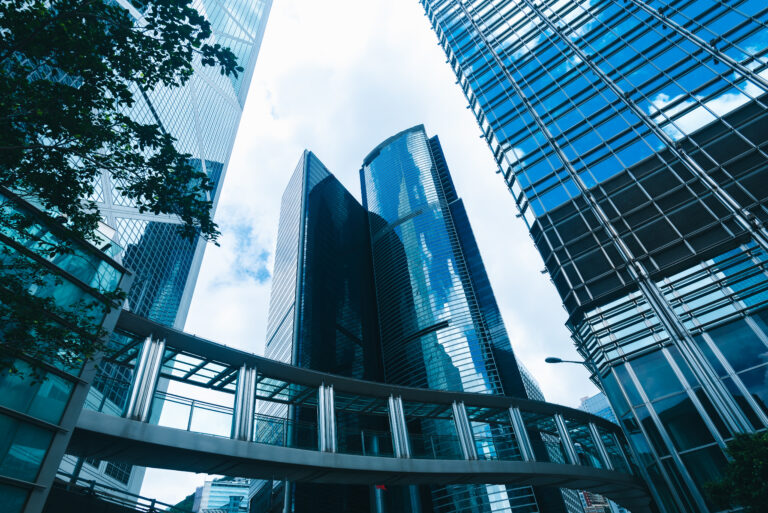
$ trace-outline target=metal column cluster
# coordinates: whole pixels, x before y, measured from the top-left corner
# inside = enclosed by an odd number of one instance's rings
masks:
[[[394,452],[396,458],[410,458],[411,454],[410,445],[405,417],[402,400],[401,396],[390,396],[388,400],[389,412],[389,418]]]
[[[318,389],[318,428],[319,450],[325,452],[337,452],[335,406],[333,387],[323,384]]]
[[[148,422],[152,399],[156,389],[166,345],[165,341],[150,336],[145,339],[138,357],[126,408],[126,418],[143,422]]]
[[[478,456],[475,444],[471,425],[468,419],[464,402],[458,402],[454,401],[452,405],[453,416],[459,441],[464,458],[468,460],[477,460]]]
[[[231,437],[238,440],[251,441],[253,436],[254,424],[256,387],[257,381],[257,369],[244,364],[239,371],[237,381],[237,385],[234,403],[234,408]]]

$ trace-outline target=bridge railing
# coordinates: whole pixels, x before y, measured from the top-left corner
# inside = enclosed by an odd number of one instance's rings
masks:
[[[88,408],[136,420],[243,441],[328,452],[422,459],[539,461],[577,465],[634,474],[634,462],[619,427],[593,414],[542,402],[489,394],[452,393],[379,384],[300,369],[219,345],[127,315],[127,320],[118,325],[123,331],[116,336],[121,342],[103,365],[87,403]],[[169,394],[168,381],[185,383]],[[177,391],[206,389],[204,394]],[[265,415],[265,411],[280,411],[282,415]],[[269,403],[281,405],[280,408],[264,408]]]

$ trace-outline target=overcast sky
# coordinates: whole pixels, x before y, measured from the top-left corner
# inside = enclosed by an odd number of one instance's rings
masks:
[[[222,229],[221,247],[207,247],[185,331],[225,344],[263,355],[270,286],[279,213],[279,200],[304,148],[312,150],[356,197],[360,197],[358,171],[365,155],[380,142],[404,128],[423,123],[429,135],[439,135],[458,193],[463,199],[517,358],[531,370],[549,401],[578,407],[579,398],[596,393],[580,365],[548,365],[542,360],[550,355],[579,360],[564,326],[566,315],[548,275],[540,273],[544,266],[506,188],[480,132],[418,0],[275,0],[267,27],[215,219]],[[141,494],[174,503],[193,491],[206,476],[149,469]]]

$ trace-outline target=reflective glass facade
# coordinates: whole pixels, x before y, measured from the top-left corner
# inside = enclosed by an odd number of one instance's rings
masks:
[[[768,219],[767,157],[768,13],[763,2],[749,0],[717,3],[700,0],[630,0],[623,2],[580,0],[421,0],[525,222],[570,316],[568,326],[579,351],[600,369],[594,380],[602,384],[641,461],[661,508],[666,511],[710,511],[701,484],[717,478],[725,461],[722,448],[734,433],[765,429],[766,316],[768,239],[763,223]]]
[[[184,87],[174,88],[159,87],[151,91],[133,90],[135,103],[129,110],[130,116],[140,122],[157,124],[176,139],[176,150],[191,155],[192,165],[206,172],[215,187],[210,196],[215,210],[270,10],[273,0],[195,0],[192,5],[211,22],[212,35],[211,42],[230,47],[245,71],[236,78],[222,76],[216,68],[202,66],[198,59],[193,63],[195,72]],[[161,216],[139,212],[132,202],[120,194],[120,185],[105,173],[96,187],[95,197],[105,222],[117,231],[116,239],[125,250],[117,258],[134,274],[134,281],[128,295],[127,307],[138,314],[166,325],[183,328],[205,248],[203,241],[193,243],[181,238],[177,232],[178,219],[172,216]],[[137,494],[142,481],[142,471],[135,471],[125,480],[125,472],[108,472],[114,468],[103,462],[99,466],[83,465],[82,478],[96,478],[110,486],[125,487]],[[115,0],[124,7],[140,22],[141,14],[126,0]],[[72,472],[77,462],[67,456],[61,469]],[[115,395],[115,390],[104,390],[106,394]],[[98,389],[104,383],[98,382],[94,386]]]
[[[525,388],[462,203],[455,190],[438,139],[428,138],[423,126],[416,126],[393,136],[382,143],[365,158],[361,172],[364,204],[371,214],[370,232],[385,379],[388,383],[446,390],[526,396]],[[422,499],[422,507],[437,512],[480,511],[538,511],[538,503],[553,502],[545,511],[563,511],[562,501],[535,495],[530,488],[514,489],[491,485],[435,488]],[[452,435],[451,426],[427,421],[408,429],[426,434]],[[491,437],[488,424],[477,423],[473,427],[476,438]]]
[[[363,202],[362,207],[310,151],[304,153],[282,197],[267,334],[266,356],[295,365],[365,379],[418,387],[497,394],[542,398],[533,378],[521,375],[462,202],[455,191],[438,138],[428,138],[422,126],[414,127],[387,139],[367,156],[360,172]],[[263,482],[252,487],[249,501],[259,512],[284,507],[293,512],[337,511],[416,512],[500,511],[537,512],[540,505],[549,504],[547,511],[565,511],[559,494],[535,494],[531,487],[455,486],[438,488],[389,486],[386,490],[357,487]],[[386,416],[379,415],[388,406],[371,404],[358,414],[337,410],[337,442],[342,452],[394,455]],[[439,416],[407,423],[414,457],[434,457],[434,451],[455,451],[451,457],[461,457],[453,420]],[[287,436],[297,438],[290,443],[300,446],[306,434],[301,426],[309,425],[308,434],[317,432],[317,408],[290,408],[273,402],[261,410],[262,425],[273,424],[280,418],[288,418]],[[492,430],[505,428],[489,420],[470,424],[480,451],[492,451],[494,435],[514,436]],[[355,398],[337,394],[337,404],[352,404]],[[520,458],[515,446],[503,457]],[[407,402],[405,411],[424,407]],[[492,460],[500,455],[482,454]]]
[[[382,381],[375,300],[371,264],[367,213],[357,201],[311,152],[305,152],[290,179],[282,198],[268,321],[265,356],[301,367],[362,379]],[[295,512],[330,511],[368,511],[371,492],[368,487],[263,482],[251,495],[271,494],[272,490],[284,486],[289,490],[283,497]],[[260,413],[263,417],[288,417],[296,425],[317,425],[315,408],[290,408],[277,403],[267,403]],[[358,432],[362,418],[351,416],[340,420],[339,429],[341,434],[347,429]],[[306,435],[298,428],[287,436],[300,437]],[[373,427],[386,429],[386,425]]]
[[[40,511],[75,424],[94,369],[89,365],[70,368],[54,361],[34,361],[27,357],[21,357],[9,362],[19,373],[0,372],[0,496],[3,512]],[[126,270],[109,257],[120,249],[104,236],[102,250],[76,239],[56,221],[23,200],[0,190],[0,214],[4,219],[19,218],[20,230],[6,223],[0,231],[0,261],[6,272],[23,271],[30,261],[45,283],[29,283],[29,292],[38,297],[51,298],[58,309],[78,314],[89,313],[91,322],[76,326],[61,318],[56,311],[48,311],[50,326],[42,321],[38,327],[41,332],[52,327],[66,328],[73,340],[98,337],[98,327],[114,324],[116,317],[109,314],[108,301],[102,294],[122,289]],[[56,245],[66,241],[70,243],[73,252],[50,257],[48,244]],[[3,297],[14,292],[0,283],[0,309],[4,308]],[[5,339],[7,326],[0,326],[0,344]],[[39,369],[39,375],[33,375],[33,368]]]

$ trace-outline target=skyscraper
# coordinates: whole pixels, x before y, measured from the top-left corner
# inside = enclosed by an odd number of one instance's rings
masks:
[[[364,160],[361,172],[364,205],[369,211],[373,265],[378,306],[383,365],[386,383],[447,390],[526,396],[525,388],[461,199],[457,195],[437,137],[428,138],[423,126],[419,125],[394,135],[377,146]],[[433,489],[421,502],[430,502],[434,512],[473,511],[536,511],[536,504],[551,498],[551,494],[534,496],[531,488],[509,489],[503,486],[451,486]],[[425,432],[435,431],[441,434],[446,427],[436,424],[418,426]],[[544,510],[554,511],[563,510],[561,502]]]
[[[185,86],[178,88],[159,87],[146,92],[134,87],[135,104],[129,111],[130,116],[140,122],[156,124],[177,139],[176,150],[191,155],[193,165],[206,172],[215,188],[209,193],[215,210],[270,10],[273,0],[197,0],[193,6],[211,22],[211,42],[230,47],[244,70],[237,78],[222,76],[217,69],[202,66],[199,60],[193,62],[195,72]],[[179,220],[172,215],[162,216],[140,212],[131,201],[120,194],[119,185],[106,172],[96,186],[95,197],[105,223],[117,230],[116,239],[125,251],[118,258],[135,276],[128,296],[127,307],[138,314],[167,325],[183,329],[205,248],[204,240],[193,243],[181,238],[176,230]],[[124,487],[136,494],[142,483],[143,470],[132,470],[130,466],[112,462],[86,461],[81,470],[84,477],[97,478],[112,486]],[[141,13],[127,0],[116,0],[140,23]],[[61,467],[71,472],[76,464],[74,459],[67,457]],[[97,389],[101,384],[97,381],[94,385]]]
[[[768,424],[768,320],[766,210],[768,175],[766,163],[768,66],[767,12],[762,2],[592,1],[420,0],[473,111],[570,317],[567,324],[579,352],[599,369],[595,378],[602,385],[631,442],[661,508],[668,512],[712,510],[701,485],[717,478],[725,462],[723,446],[734,434],[762,429]]]
[[[282,198],[268,320],[265,357],[299,366],[367,380],[381,380],[380,357],[366,212],[357,201],[311,152],[305,151],[290,179]],[[279,496],[287,511],[303,512],[322,511],[363,511],[369,507],[369,487],[262,482],[252,488],[250,503],[257,512],[273,511],[269,498],[285,486]],[[262,415],[288,418],[297,423],[317,421],[315,409],[291,410],[277,403],[268,403],[269,407],[261,411]],[[309,436],[298,431],[287,436]],[[339,429],[343,431],[345,424],[340,422]]]
[[[416,126],[387,139],[367,156],[360,171],[363,205],[359,204],[311,152],[305,152],[282,197],[265,356],[299,366],[360,378],[418,387],[527,397],[526,388],[537,389],[532,379],[525,384],[515,358],[461,199],[456,193],[437,137],[428,138],[423,126]],[[386,490],[357,486],[336,487],[262,482],[252,488],[250,502],[261,511],[275,511],[275,497],[279,495],[289,511],[405,511],[415,512],[565,511],[559,495],[535,493],[530,487],[514,488],[502,486],[390,487]],[[388,426],[360,412],[339,418],[337,440],[346,452],[361,438],[362,429],[387,431]],[[418,438],[455,436],[453,425],[441,419],[427,419],[407,427]],[[276,404],[260,414],[286,418],[292,423],[317,422],[315,410],[298,411]],[[493,423],[472,423],[477,439],[492,439]],[[286,436],[307,436],[298,427]],[[425,448],[413,447],[414,457]]]

